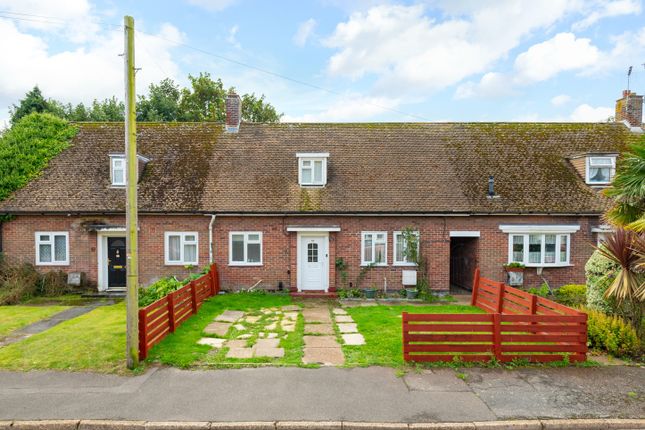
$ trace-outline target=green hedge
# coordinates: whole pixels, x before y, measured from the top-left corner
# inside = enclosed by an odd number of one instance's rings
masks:
[[[616,312],[617,308],[616,304],[614,300],[608,300],[604,298],[604,294],[611,283],[613,279],[613,275],[618,268],[617,264],[612,262],[596,250],[592,255],[585,265],[585,271],[587,283],[587,307],[596,310],[611,314]]]
[[[591,348],[603,350],[617,357],[642,357],[642,351],[640,342],[636,331],[632,325],[617,316],[611,316],[596,310],[582,308],[582,310],[588,314],[588,341]]]
[[[561,287],[554,292],[555,298],[556,301],[567,306],[578,307],[586,304],[587,300],[587,285],[571,284],[561,286]]]

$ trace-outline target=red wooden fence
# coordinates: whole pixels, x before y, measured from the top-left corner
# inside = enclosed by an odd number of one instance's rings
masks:
[[[488,314],[415,314],[403,313],[403,352],[405,361],[450,361],[457,357],[463,361],[486,361],[494,358],[504,363],[521,358],[534,362],[562,361],[566,355],[570,361],[585,361],[587,349],[587,315],[555,302],[479,276],[479,268],[475,272],[472,299],[472,304],[485,310]]]
[[[151,304],[139,310],[139,356],[142,360],[146,358],[150,349],[168,334],[174,332],[177,327],[192,315],[196,313],[206,299],[219,293],[220,289],[216,264],[212,264],[209,272],[199,278],[192,281],[180,289],[173,292]]]

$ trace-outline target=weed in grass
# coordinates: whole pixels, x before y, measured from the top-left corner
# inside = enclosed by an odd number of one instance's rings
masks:
[[[461,379],[462,381],[466,381],[468,377],[469,376],[465,373],[457,372],[456,374],[457,378]]]
[[[639,398],[638,393],[631,391],[627,393],[628,398],[636,400],[637,399]]]
[[[395,376],[398,378],[401,378],[405,376],[407,372],[406,371],[406,370],[402,368],[397,368],[395,372]]]

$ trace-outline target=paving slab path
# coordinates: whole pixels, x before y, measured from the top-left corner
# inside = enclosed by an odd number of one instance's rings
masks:
[[[530,368],[514,370],[469,368],[456,371],[449,369],[435,369],[398,376],[395,369],[378,367],[350,368],[325,367],[314,369],[276,367],[220,370],[184,370],[173,368],[150,368],[144,375],[128,376],[75,372],[34,371],[28,372],[0,372],[0,420],[59,419],[106,419],[190,421],[271,421],[275,420],[397,422],[489,421],[503,419],[596,418],[642,418],[645,414],[645,368],[621,366],[595,368]]]
[[[83,315],[101,306],[108,304],[113,304],[113,302],[97,302],[82,306],[76,306],[53,315],[53,316],[41,320],[16,330],[10,333],[0,340],[0,347],[8,345],[22,340],[34,335],[45,331],[61,323]]]
[[[320,364],[326,366],[339,366],[344,364],[344,356],[341,345],[337,341],[333,327],[329,306],[326,304],[321,304],[314,302],[307,305],[302,313],[305,322],[304,333],[303,363],[308,364]]]

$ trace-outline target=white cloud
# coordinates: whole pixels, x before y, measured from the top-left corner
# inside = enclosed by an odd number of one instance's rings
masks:
[[[369,74],[377,75],[376,90],[386,94],[397,94],[422,90],[436,90],[456,83],[474,74],[483,73],[520,43],[521,39],[536,29],[549,27],[570,12],[577,10],[579,3],[575,0],[552,0],[546,4],[542,2],[517,2],[509,0],[492,3],[486,2],[469,2],[471,9],[464,8],[460,15],[440,22],[426,15],[423,5],[404,6],[396,5],[383,5],[371,8],[366,12],[354,12],[347,21],[338,24],[333,34],[325,40],[325,45],[338,50],[328,61],[328,72],[334,76],[346,76],[357,79]]]
[[[75,44],[73,48],[56,52],[48,46],[45,38],[23,32],[10,20],[0,19],[0,40],[11,41],[0,46],[0,55],[13,61],[0,61],[0,106],[4,107],[18,102],[35,84],[39,85],[45,96],[54,98],[64,102],[89,102],[96,98],[100,99],[113,96],[123,99],[123,59],[120,55],[123,51],[123,31],[109,31],[95,35],[90,44]],[[181,41],[184,36],[171,24],[164,24],[157,34],[161,39],[148,34],[136,33],[135,38],[137,47],[136,56],[136,65],[142,69],[137,73],[137,89],[140,94],[146,92],[148,85],[166,77],[176,78],[180,70],[170,54],[174,45],[162,39]]]
[[[586,38],[577,38],[573,33],[560,33],[549,40],[533,45],[526,51],[517,56],[514,65],[519,80],[529,82],[537,82],[546,80],[564,71],[582,69],[596,63],[600,57],[600,50],[591,44],[591,40]]]
[[[282,119],[283,122],[353,122],[364,121],[386,112],[390,109],[395,109],[399,104],[400,100],[381,97],[368,97],[355,94],[345,96],[340,98],[324,109],[317,112],[294,116],[290,115],[285,115]],[[404,118],[408,120],[411,118]]]
[[[237,0],[187,0],[188,3],[208,10],[217,12],[225,9],[237,2]]]
[[[571,97],[570,96],[565,94],[561,94],[561,95],[554,96],[550,101],[553,106],[561,106],[566,104],[570,102],[571,101]]]
[[[0,9],[11,13],[7,14],[21,19],[17,25],[22,30],[34,30],[58,33],[76,43],[84,42],[93,38],[99,31],[98,19],[92,14],[92,8],[88,0],[23,0],[19,1],[11,0],[0,0]],[[75,25],[69,25],[71,21]]]
[[[293,41],[297,46],[302,47],[306,44],[308,40],[313,33],[316,26],[316,19],[310,18],[300,24],[296,33],[293,37]]]
[[[239,30],[239,25],[235,25],[230,28],[226,41],[238,49],[242,48],[241,47],[241,45],[237,39],[236,36]]]
[[[570,116],[570,120],[574,122],[605,122],[609,118],[613,116],[615,112],[612,108],[608,107],[593,107],[587,104],[582,104],[577,107],[573,111]]]
[[[455,98],[505,96],[515,94],[515,88],[550,79],[562,72],[571,71],[582,71],[599,63],[602,57],[602,53],[598,48],[591,44],[591,40],[586,38],[577,38],[573,33],[559,33],[550,39],[533,45],[517,56],[514,62],[514,70],[510,73],[501,73],[491,72],[484,75],[479,82],[467,82],[459,86],[455,93]]]
[[[641,4],[639,0],[620,0],[610,1],[605,0],[598,2],[594,2],[592,9],[585,18],[573,24],[572,28],[576,31],[583,30],[591,26],[600,20],[606,18],[624,15],[640,14],[641,10]]]

